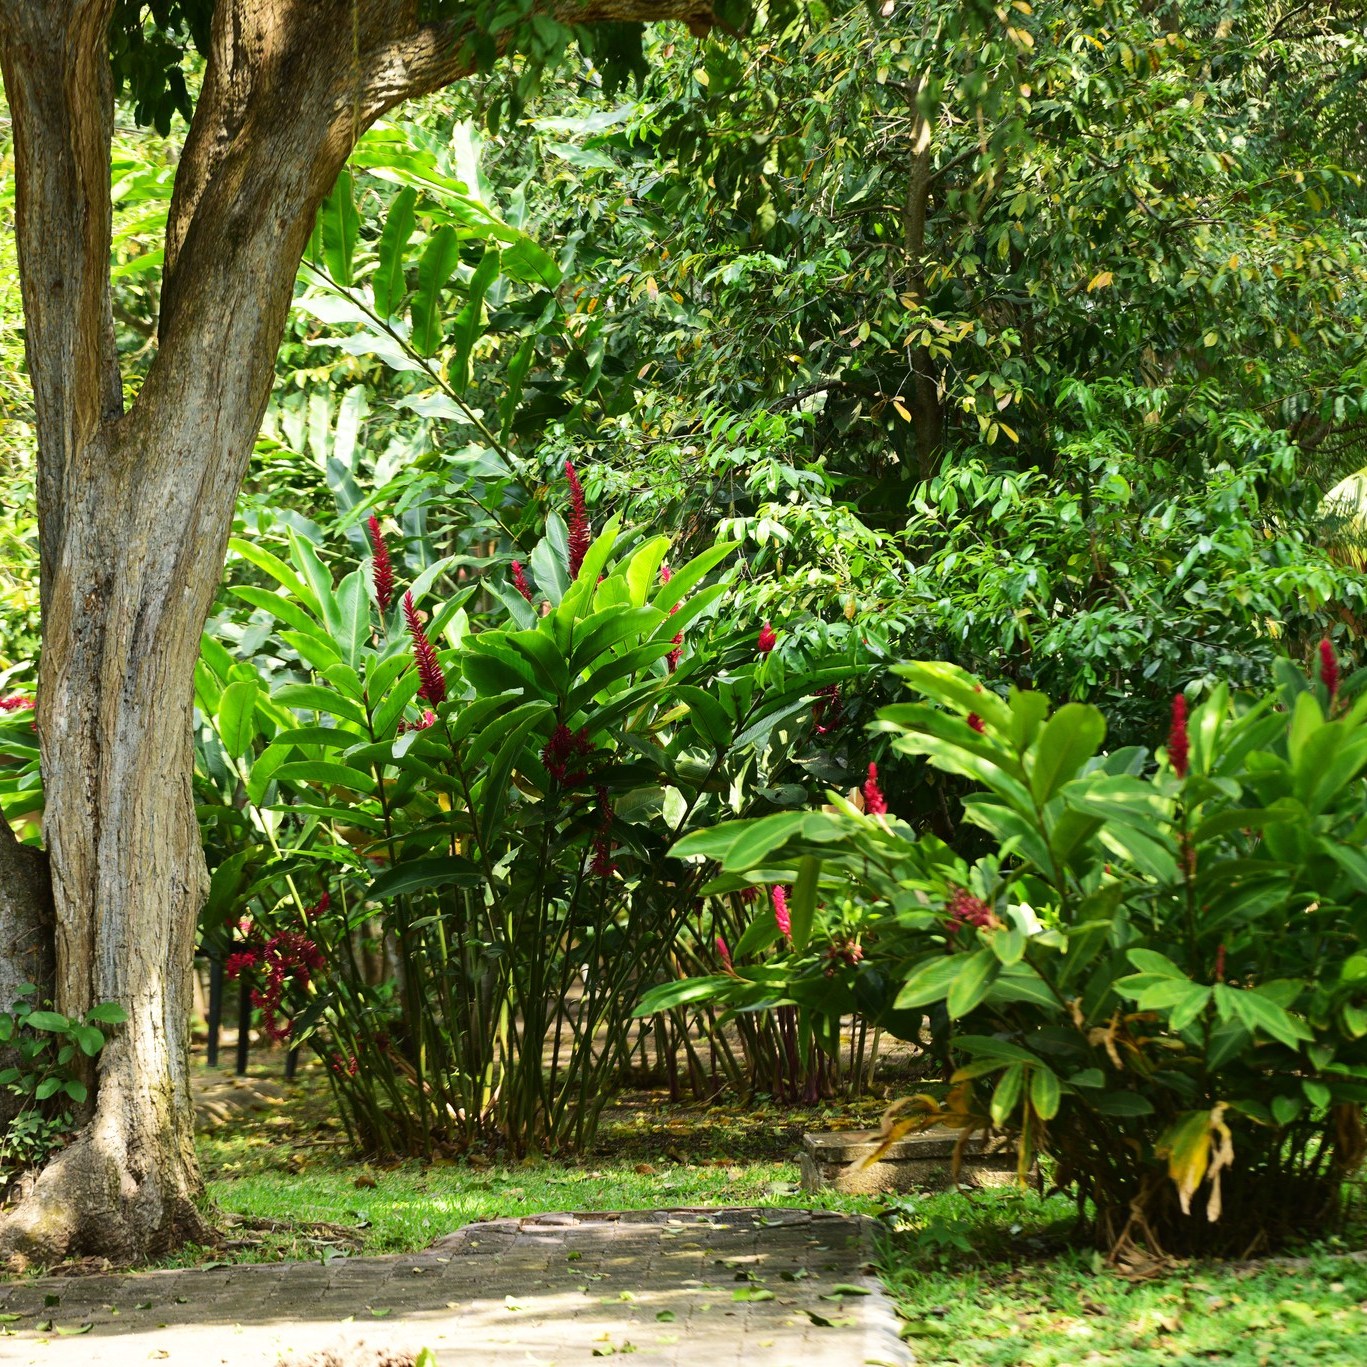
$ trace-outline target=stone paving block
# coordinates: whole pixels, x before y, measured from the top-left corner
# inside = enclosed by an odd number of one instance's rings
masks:
[[[136,1274],[0,1283],[0,1305],[23,1318],[0,1326],[0,1362],[11,1367],[138,1367],[151,1361],[184,1367],[272,1367],[282,1355],[359,1343],[411,1352],[431,1346],[441,1367],[481,1367],[496,1360],[549,1367],[586,1367],[631,1345],[632,1367],[902,1367],[910,1362],[888,1304],[864,1269],[870,1253],[870,1221],[832,1213],[739,1208],[575,1216],[563,1212],[466,1226],[418,1255]],[[839,1283],[861,1284],[874,1294],[826,1300]],[[843,1324],[821,1328],[812,1313]],[[746,1292],[768,1292],[769,1299],[749,1299]]]

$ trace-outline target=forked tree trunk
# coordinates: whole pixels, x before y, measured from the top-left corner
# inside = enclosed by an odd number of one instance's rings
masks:
[[[0,0],[0,65],[14,122],[19,256],[38,435],[43,637],[38,706],[53,901],[56,1009],[77,1018],[101,1000],[119,1001],[129,1014],[99,1056],[93,1100],[77,1138],[44,1169],[30,1197],[0,1222],[0,1258],[45,1263],[80,1252],[133,1261],[203,1233],[188,1081],[189,984],[196,920],[206,881],[192,799],[192,677],[201,632],[215,592],[236,497],[267,400],[298,263],[320,204],[362,130],[389,107],[469,74],[458,26],[418,23],[416,0],[217,0],[201,94],[178,169],[167,235],[158,352],[132,408],[125,414],[110,312],[110,142],[113,112],[107,42],[113,0]],[[546,6],[567,20],[682,18],[705,28],[711,10],[698,0],[563,0]]]

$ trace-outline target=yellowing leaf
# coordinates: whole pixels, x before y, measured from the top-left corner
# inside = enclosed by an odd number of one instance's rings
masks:
[[[1211,1188],[1206,1214],[1208,1221],[1215,1222],[1221,1213],[1220,1173],[1232,1164],[1234,1155],[1231,1132],[1223,1120],[1225,1103],[1219,1103],[1210,1110],[1187,1112],[1166,1130],[1155,1145],[1156,1156],[1168,1158],[1168,1174],[1176,1185],[1183,1213],[1190,1214],[1190,1201],[1203,1179],[1209,1177]]]
[[[1092,292],[1110,285],[1113,281],[1113,273],[1110,271],[1102,271],[1093,276],[1087,286],[1087,292]]]
[[[894,398],[893,405],[896,410],[903,419],[909,423],[912,421],[912,416],[900,399]]]
[[[999,422],[998,424],[1002,432],[1004,432],[1013,443],[1018,443],[1019,439],[1018,434],[1009,426],[1003,422]]]

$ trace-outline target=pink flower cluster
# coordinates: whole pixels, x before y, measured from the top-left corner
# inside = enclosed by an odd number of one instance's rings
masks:
[[[828,963],[823,971],[826,978],[833,978],[837,970],[837,965],[842,964],[848,967],[855,967],[863,960],[863,947],[851,936],[836,938],[824,952],[824,957]]]
[[[430,728],[437,721],[436,714],[430,709],[425,709],[420,719],[411,723],[401,719],[396,728],[397,734],[401,735],[411,731],[421,731]]]
[[[952,933],[967,925],[978,927],[990,926],[996,922],[996,918],[990,906],[964,889],[955,887],[947,908],[947,927]]]
[[[9,712],[33,708],[35,704],[33,698],[22,695],[11,695],[0,698],[0,712]]]

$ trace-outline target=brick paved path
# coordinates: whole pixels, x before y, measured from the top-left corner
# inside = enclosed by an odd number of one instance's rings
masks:
[[[271,1367],[281,1358],[327,1348],[433,1349],[442,1367],[505,1363],[563,1367],[632,1352],[631,1367],[898,1367],[912,1360],[896,1338],[895,1319],[868,1267],[872,1221],[828,1212],[745,1209],[526,1217],[470,1225],[417,1255],[169,1271],[0,1283],[0,1363],[15,1367],[127,1367],[165,1361],[177,1367]]]

